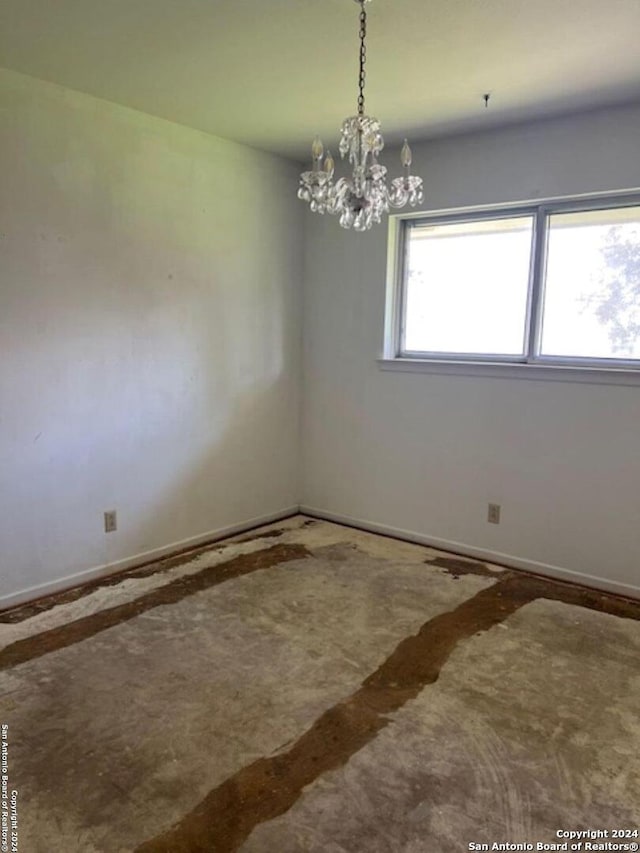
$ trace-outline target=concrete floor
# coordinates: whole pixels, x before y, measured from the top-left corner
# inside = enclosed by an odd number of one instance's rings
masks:
[[[18,791],[20,851],[83,853],[233,851],[248,853],[398,853],[445,853],[473,849],[470,844],[558,842],[557,830],[640,828],[640,604],[541,579],[332,524],[298,518],[0,615],[0,721],[8,726],[10,788]]]

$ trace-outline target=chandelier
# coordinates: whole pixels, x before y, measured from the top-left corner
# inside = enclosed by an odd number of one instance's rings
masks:
[[[333,180],[335,163],[328,149],[323,163],[324,146],[317,135],[311,147],[312,169],[301,174],[298,198],[307,202],[314,213],[339,215],[342,228],[366,231],[392,208],[402,208],[408,203],[413,207],[423,200],[422,179],[409,174],[412,158],[411,150],[405,138],[400,157],[404,175],[392,180],[389,187],[386,180],[387,170],[377,159],[384,146],[379,120],[364,113],[366,43],[366,18],[365,4],[368,0],[354,0],[361,6],[360,15],[359,91],[356,115],[345,119],[341,127],[339,149],[342,159],[347,155],[352,168],[351,177]]]

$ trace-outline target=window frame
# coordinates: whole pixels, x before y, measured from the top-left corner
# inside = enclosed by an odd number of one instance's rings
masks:
[[[385,318],[385,344],[381,366],[389,368],[394,361],[399,369],[410,364],[415,372],[422,365],[432,369],[441,366],[457,367],[534,368],[539,376],[551,370],[570,372],[596,372],[602,376],[609,374],[633,375],[640,383],[640,359],[542,355],[540,351],[542,335],[548,237],[550,217],[555,214],[586,212],[640,206],[640,190],[617,193],[530,202],[390,216],[388,266],[387,275],[388,285]],[[404,349],[404,329],[406,313],[407,269],[410,229],[423,224],[432,225],[488,221],[520,216],[533,218],[524,337],[524,355],[416,351]]]

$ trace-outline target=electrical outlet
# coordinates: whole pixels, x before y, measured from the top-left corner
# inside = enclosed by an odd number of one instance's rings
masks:
[[[105,533],[113,532],[117,530],[117,514],[115,509],[110,511],[104,511],[104,529]]]
[[[499,504],[488,503],[488,509],[487,520],[489,523],[498,524],[500,523],[500,514],[501,508]]]

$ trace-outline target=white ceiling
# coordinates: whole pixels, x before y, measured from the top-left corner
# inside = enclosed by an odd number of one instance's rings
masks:
[[[342,119],[356,111],[359,6],[351,0],[52,0],[2,0],[0,7],[0,65],[48,80],[221,136],[301,159],[316,132],[334,146]],[[640,99],[640,0],[374,0],[368,6],[367,112],[380,118],[387,143],[408,136],[415,139]],[[485,110],[482,93],[491,92],[489,108]]]

